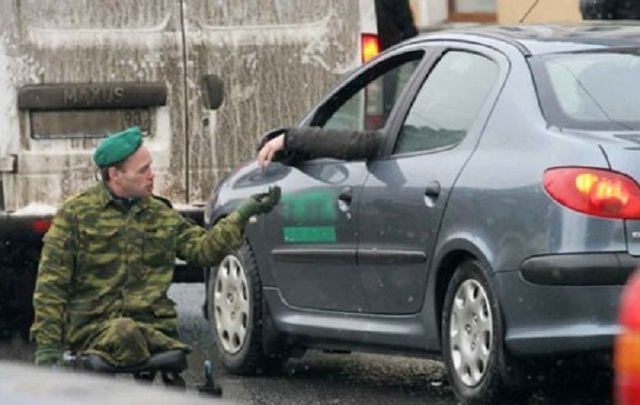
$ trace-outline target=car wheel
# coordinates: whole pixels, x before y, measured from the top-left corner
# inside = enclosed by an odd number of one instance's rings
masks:
[[[244,375],[272,372],[280,368],[286,359],[283,355],[276,356],[271,354],[267,356],[264,352],[263,337],[263,327],[266,316],[263,305],[261,280],[254,257],[249,245],[245,243],[240,249],[222,259],[218,267],[211,268],[208,286],[208,302],[209,324],[212,332],[217,353],[223,367],[230,373]]]
[[[503,324],[499,304],[487,279],[488,272],[486,267],[477,260],[470,260],[458,267],[449,283],[444,300],[442,324],[443,357],[450,383],[456,394],[464,403],[475,404],[483,404],[496,403],[498,392],[504,387],[503,370],[505,363],[505,353],[503,349]]]

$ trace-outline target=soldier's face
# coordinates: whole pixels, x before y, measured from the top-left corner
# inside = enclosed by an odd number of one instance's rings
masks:
[[[151,167],[152,161],[151,155],[146,147],[142,146],[124,162],[121,170],[116,170],[115,174],[112,178],[114,185],[114,191],[119,190],[118,195],[125,198],[142,198],[151,195],[153,191],[154,181],[154,174]]]

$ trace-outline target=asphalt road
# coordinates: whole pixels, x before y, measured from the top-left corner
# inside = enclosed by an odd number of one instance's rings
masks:
[[[402,404],[456,404],[453,394],[447,383],[441,363],[429,360],[366,354],[328,354],[310,350],[303,358],[290,360],[282,372],[274,376],[240,377],[230,375],[221,370],[216,370],[216,379],[223,389],[224,398],[240,404],[366,404],[370,405],[395,403]],[[189,357],[189,368],[184,375],[190,390],[195,391],[198,385],[203,383],[203,361],[213,357],[209,327],[201,312],[204,295],[204,286],[196,284],[175,284],[169,293],[177,303],[181,323],[180,330],[182,338],[193,346],[194,350]],[[606,405],[612,402],[607,376],[590,374],[572,383],[574,370],[567,375],[558,377],[553,389],[539,389],[523,402],[528,405],[547,404],[577,405],[590,404]],[[0,345],[0,358],[28,362],[32,361],[33,346],[20,340],[16,339]]]

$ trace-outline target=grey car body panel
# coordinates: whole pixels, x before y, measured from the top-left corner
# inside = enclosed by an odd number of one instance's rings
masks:
[[[501,306],[505,309],[505,321],[509,325],[505,338],[506,347],[510,352],[520,355],[545,354],[568,352],[586,352],[610,349],[619,328],[616,321],[618,304],[622,286],[596,286],[586,287],[564,286],[540,286],[525,282],[521,278],[518,272],[503,272],[494,277],[493,284],[502,298]],[[567,319],[571,319],[571,323],[567,323]]]
[[[501,71],[492,90],[474,124],[459,143],[447,149],[407,154],[401,154],[370,162],[368,167],[371,174],[368,178],[361,196],[358,259],[370,313],[407,314],[419,311],[424,300],[425,287],[430,273],[429,269],[443,214],[451,191],[459,174],[473,151],[509,71],[509,61],[500,53],[485,47],[443,41],[435,48],[427,44],[427,52],[440,56],[444,50],[476,52],[493,60]],[[388,126],[390,134],[397,134],[411,105],[407,102],[398,109],[395,120]],[[401,260],[403,256],[390,254],[382,256],[385,252],[414,253],[414,258],[420,255],[425,259],[408,264],[394,263],[394,259]],[[437,190],[437,196],[427,195],[434,186]],[[391,135],[389,144],[395,144],[396,138]],[[392,199],[384,197],[390,194],[397,196]],[[429,62],[429,69],[437,59]]]
[[[400,212],[400,205],[377,206],[389,192],[388,184],[398,185],[405,168],[398,173],[397,157],[387,156],[367,162],[367,184],[378,188],[357,196],[365,201],[372,201],[358,210],[359,228],[358,263],[388,262],[413,266],[415,273],[410,290],[364,288],[365,311],[339,311],[298,306],[288,302],[273,274],[271,253],[259,239],[263,229],[271,224],[269,215],[247,231],[265,284],[265,298],[277,330],[305,342],[309,346],[373,349],[434,354],[440,350],[440,315],[443,290],[457,263],[474,257],[493,269],[488,280],[500,299],[507,331],[505,338],[507,348],[516,355],[528,355],[608,349],[618,328],[615,317],[621,285],[541,285],[524,280],[520,271],[523,263],[539,257],[550,258],[591,253],[611,254],[612,260],[595,261],[590,268],[595,272],[606,271],[614,266],[627,266],[639,250],[628,241],[630,232],[622,220],[592,217],[565,208],[551,198],[542,187],[542,176],[549,167],[578,166],[617,170],[635,175],[634,152],[624,149],[623,143],[597,134],[580,134],[549,127],[541,112],[527,58],[540,53],[564,51],[583,51],[603,47],[619,34],[615,31],[586,34],[579,27],[574,31],[565,32],[566,40],[551,29],[524,29],[520,37],[501,38],[511,33],[500,32],[490,35],[440,33],[412,40],[389,51],[382,58],[421,46],[432,47],[436,53],[443,47],[477,48],[483,53],[505,61],[501,62],[502,79],[480,117],[464,142],[432,161],[446,172],[449,193],[441,202],[442,213],[428,221],[409,216],[393,221],[412,221],[413,228],[422,224],[436,227],[424,231],[413,241],[390,244],[380,232],[385,232],[384,221],[377,223],[373,218],[381,212]],[[218,191],[215,212],[247,194]],[[386,130],[393,134],[404,117],[407,106],[398,106]],[[257,169],[254,163],[227,179],[222,187],[233,189],[238,177]],[[307,126],[324,103],[335,97],[338,87],[300,123]],[[625,221],[630,229],[640,232],[640,221]],[[376,260],[374,248],[384,246],[385,252]],[[343,84],[367,70],[368,66],[354,72]],[[437,232],[437,238],[430,249],[427,239]],[[308,286],[307,294],[314,294],[313,286]],[[389,281],[396,269],[390,266]],[[322,164],[321,159],[306,164]],[[598,35],[610,38],[600,41]],[[294,189],[305,187],[301,182]],[[425,65],[433,62],[427,57]],[[380,168],[387,165],[383,175]]]
[[[363,293],[356,264],[356,253],[358,213],[350,207],[357,202],[354,198],[351,203],[339,202],[339,194],[352,188],[353,195],[357,195],[367,173],[364,162],[335,162],[327,164],[328,159],[319,159],[293,167],[287,177],[277,182],[283,189],[289,190],[276,209],[277,215],[269,215],[274,219],[262,234],[272,253],[265,271],[270,272],[275,284],[279,287],[285,301],[295,306],[351,312],[363,311],[364,302]],[[335,227],[334,243],[312,238],[291,240],[283,236],[283,230],[305,228],[313,232],[332,232],[329,228]],[[305,184],[304,189],[296,190],[300,184]]]

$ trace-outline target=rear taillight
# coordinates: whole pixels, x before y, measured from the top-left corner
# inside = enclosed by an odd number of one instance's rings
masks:
[[[361,58],[363,63],[365,63],[372,59],[379,54],[380,50],[378,35],[374,34],[365,33],[361,35]]]
[[[627,285],[622,296],[619,315],[621,329],[620,334],[616,337],[614,353],[615,389],[616,405],[635,405],[640,404],[640,272],[636,272]]]
[[[607,170],[590,168],[572,167],[570,168],[556,168],[547,170],[543,177],[544,188],[552,198],[561,204],[576,211],[595,216],[624,219],[640,219],[640,187],[633,179],[623,174]]]

